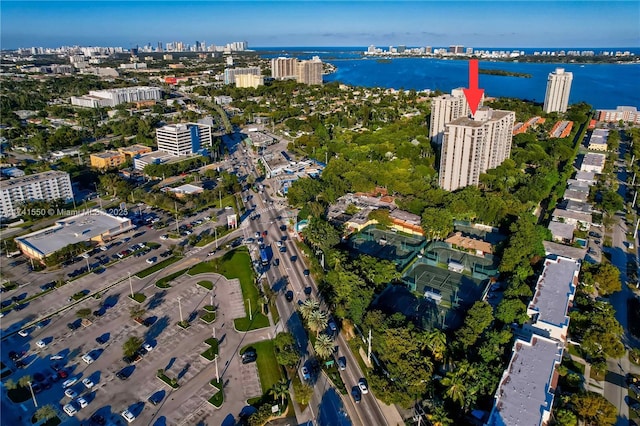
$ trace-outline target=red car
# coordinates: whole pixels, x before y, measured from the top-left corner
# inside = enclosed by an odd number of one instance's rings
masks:
[[[58,376],[60,379],[64,379],[68,377],[68,374],[64,369],[57,372]]]

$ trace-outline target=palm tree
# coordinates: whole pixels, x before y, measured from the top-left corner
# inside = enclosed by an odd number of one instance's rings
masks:
[[[282,405],[284,405],[285,398],[289,395],[289,382],[283,378],[278,382],[269,390],[269,394],[275,398],[280,400]]]
[[[49,404],[39,408],[34,414],[34,416],[38,421],[45,420],[45,421],[51,419],[56,418],[57,414],[53,406]]]
[[[313,312],[319,309],[319,304],[320,303],[315,300],[311,299],[308,299],[304,301],[302,305],[300,305],[299,310],[304,320],[308,320],[312,313]]]
[[[10,379],[9,379],[5,382],[4,386],[9,390],[12,390],[17,389],[18,385],[17,384],[14,380]]]
[[[462,406],[464,405],[465,395],[467,389],[463,380],[462,375],[458,374],[458,372],[447,372],[446,376],[441,381],[442,385],[446,387],[445,395],[454,402],[458,402]]]
[[[130,309],[130,315],[132,319],[139,319],[143,316],[146,311],[145,309],[139,306],[132,306]]]
[[[27,387],[31,381],[31,376],[29,375],[25,375],[18,380],[18,386],[21,387]]]
[[[316,336],[318,336],[319,332],[327,327],[328,323],[328,319],[327,314],[323,311],[316,310],[312,311],[307,320],[307,324],[312,331],[316,332]]]
[[[315,343],[314,348],[316,355],[322,359],[328,359],[333,352],[334,348],[334,343],[330,336],[323,333],[318,336]]]
[[[123,345],[123,352],[125,356],[133,356],[136,352],[141,346],[143,342],[141,338],[136,336],[131,336]]]
[[[447,339],[445,334],[440,330],[436,329],[428,333],[426,342],[426,346],[432,354],[435,361],[440,362],[444,360],[444,358],[447,346]]]

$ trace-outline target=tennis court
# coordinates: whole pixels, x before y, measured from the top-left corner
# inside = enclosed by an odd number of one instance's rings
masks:
[[[404,268],[427,243],[424,237],[392,232],[386,230],[378,229],[374,226],[369,226],[353,236],[349,240],[349,246],[352,250],[382,259],[389,260],[395,262],[400,270]]]

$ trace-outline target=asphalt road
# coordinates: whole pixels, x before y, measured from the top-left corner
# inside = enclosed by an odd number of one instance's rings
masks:
[[[297,302],[305,299],[304,289],[309,286],[313,287],[311,297],[318,299],[317,287],[311,276],[305,276],[304,256],[298,249],[292,238],[295,231],[290,228],[285,233],[279,229],[280,225],[288,225],[286,202],[271,198],[268,189],[259,194],[247,193],[254,196],[245,203],[248,209],[255,205],[251,214],[260,214],[260,219],[246,221],[245,237],[255,237],[255,233],[267,232],[264,243],[270,246],[273,255],[270,261],[272,265],[274,259],[279,259],[279,267],[271,265],[265,275],[270,285],[273,286],[286,276],[287,286],[279,289],[277,304],[280,315],[288,324],[295,321]],[[339,398],[345,408],[337,407],[332,403],[339,395],[334,389],[326,386],[326,378],[321,374],[314,384],[314,397],[309,405],[309,409],[306,418],[297,418],[300,423],[310,420],[317,420],[320,425],[324,419],[331,418],[334,423],[323,424],[341,424],[350,418],[352,424],[373,425],[386,425],[387,421],[380,409],[378,402],[372,393],[363,396],[362,400],[358,405],[348,396]],[[348,391],[364,376],[343,337],[339,335],[336,342],[338,353],[347,356],[347,370],[340,372]],[[253,164],[250,154],[238,149],[232,151],[232,157],[238,163],[246,162],[247,166],[246,171],[252,173],[248,168],[248,164]],[[285,252],[280,252],[276,243],[284,235],[288,236],[282,245],[287,248]],[[294,292],[294,300],[291,304],[285,300],[284,294],[288,289]],[[300,326],[292,330],[296,332],[298,341],[307,340],[299,334],[304,332]],[[350,413],[355,413],[355,416],[346,416],[345,409]],[[330,413],[339,413],[339,417],[331,417]],[[258,249],[254,244],[253,251]],[[254,255],[255,259],[260,255]],[[296,260],[292,260],[294,255]]]

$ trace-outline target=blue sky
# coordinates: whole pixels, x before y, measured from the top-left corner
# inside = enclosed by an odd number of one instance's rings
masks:
[[[222,45],[228,42],[246,40],[250,47],[283,46],[363,46],[370,45],[446,46],[453,44],[481,47],[640,47],[640,2],[636,0],[624,1],[478,1],[470,2],[448,1],[377,1],[325,2],[303,1],[154,1],[46,2],[2,0],[0,11],[1,48],[72,45],[130,46],[181,41],[192,44],[197,40]]]

